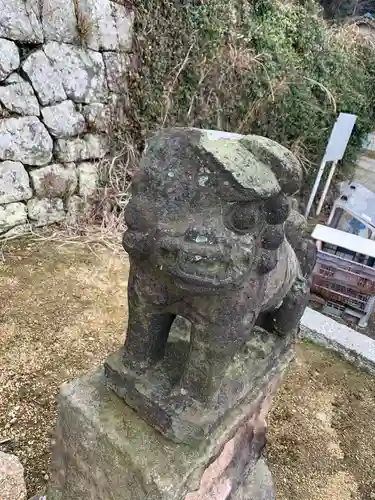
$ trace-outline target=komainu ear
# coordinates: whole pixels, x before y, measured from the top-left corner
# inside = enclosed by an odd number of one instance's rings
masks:
[[[267,224],[272,225],[279,225],[284,223],[288,219],[290,212],[290,203],[286,195],[280,192],[279,194],[268,199],[265,204],[265,216]]]
[[[283,224],[278,226],[266,226],[266,227],[261,236],[261,243],[263,249],[275,251],[281,246],[285,238],[285,234]]]
[[[254,135],[249,135],[240,140],[241,144],[263,163],[269,166],[275,175],[280,185],[281,189],[286,195],[291,196],[299,191],[302,183],[302,168],[300,163],[294,154],[286,148],[274,141],[265,137]]]

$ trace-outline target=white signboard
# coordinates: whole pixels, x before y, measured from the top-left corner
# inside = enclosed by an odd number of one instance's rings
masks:
[[[356,115],[344,113],[340,113],[338,118],[334,126],[327,146],[326,151],[324,158],[324,162],[336,161],[336,162],[342,159],[344,155],[345,151],[353,130],[357,117]]]
[[[305,217],[307,218],[309,214],[319,186],[327,162],[333,162],[323,192],[322,196],[317,209],[316,215],[319,215],[329,188],[331,182],[338,162],[343,158],[345,151],[353,130],[357,117],[356,115],[344,113],[340,113],[338,118],[334,126],[327,146],[326,151],[319,169],[317,175],[305,212]]]

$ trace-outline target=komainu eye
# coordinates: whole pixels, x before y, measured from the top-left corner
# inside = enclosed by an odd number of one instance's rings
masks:
[[[230,210],[227,219],[227,224],[229,228],[233,231],[241,233],[246,233],[252,230],[256,226],[258,219],[258,212],[253,205],[245,204],[238,204]]]

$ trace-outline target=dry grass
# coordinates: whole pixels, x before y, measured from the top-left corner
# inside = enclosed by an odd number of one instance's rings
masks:
[[[77,25],[77,29],[80,40],[83,46],[87,44],[92,34],[93,28],[93,24],[88,15],[82,11],[79,5],[79,0],[73,0]]]

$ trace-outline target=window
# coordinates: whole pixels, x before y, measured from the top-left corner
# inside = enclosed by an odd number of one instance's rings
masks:
[[[354,261],[362,264],[365,264],[366,262],[367,257],[365,255],[358,253],[355,256]]]
[[[367,239],[371,238],[372,234],[371,230],[363,223],[359,220],[352,216],[350,213],[346,212],[342,209],[337,209],[332,220],[331,226],[345,232],[357,235]]]
[[[341,247],[337,247],[336,254],[338,256],[347,260],[353,261],[352,260],[354,259],[355,255],[355,253],[345,248]]]
[[[331,254],[335,254],[337,249],[337,247],[333,245],[326,243],[323,242],[322,249],[323,251]]]
[[[341,218],[344,212],[342,208],[337,208],[334,213],[331,224],[330,224],[332,228],[337,228]]]

